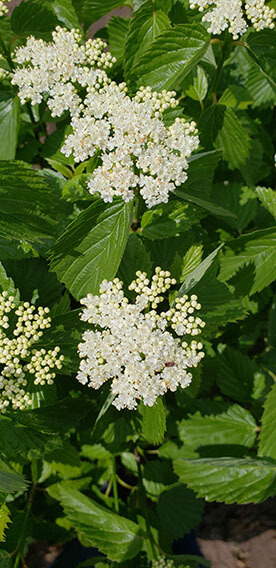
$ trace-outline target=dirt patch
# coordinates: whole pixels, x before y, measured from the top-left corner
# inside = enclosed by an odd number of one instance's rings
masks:
[[[276,568],[276,500],[272,499],[259,505],[231,506],[220,504],[207,504],[202,522],[197,531],[198,542],[203,554],[211,563],[211,568]]]

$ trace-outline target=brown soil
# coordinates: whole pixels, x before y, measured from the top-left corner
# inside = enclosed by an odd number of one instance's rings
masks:
[[[211,568],[276,568],[276,499],[272,499],[259,505],[229,506],[214,503],[207,504],[203,520],[197,532],[199,545],[204,555],[211,563]]]

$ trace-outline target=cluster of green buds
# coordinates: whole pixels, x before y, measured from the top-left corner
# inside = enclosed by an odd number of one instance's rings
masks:
[[[32,395],[30,391],[30,384],[39,385],[52,384],[56,374],[56,369],[60,370],[62,367],[63,355],[59,355],[60,348],[55,346],[53,350],[37,349],[30,349],[36,342],[40,340],[45,330],[51,327],[51,320],[48,307],[36,307],[28,302],[17,302],[15,297],[5,291],[0,294],[0,412],[5,412],[6,408],[11,405],[13,409],[23,410],[32,404]],[[34,381],[30,376],[34,374]]]

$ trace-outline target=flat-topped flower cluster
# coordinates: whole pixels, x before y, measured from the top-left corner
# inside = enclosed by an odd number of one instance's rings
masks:
[[[256,30],[259,31],[265,28],[274,28],[274,22],[276,15],[275,10],[267,5],[264,0],[248,0],[244,2],[241,0],[189,0],[190,8],[198,8],[201,12],[206,11],[203,16],[202,21],[210,24],[208,29],[209,33],[215,34],[219,34],[228,28],[234,39],[238,39],[238,37],[246,32],[248,25],[247,20],[251,23]]]
[[[198,336],[205,324],[195,313],[201,308],[196,296],[192,295],[190,299],[185,295],[176,299],[174,306],[166,311],[157,312],[156,308],[165,300],[165,295],[176,282],[167,271],[163,271],[158,266],[150,282],[145,272],[136,272],[137,278],[129,285],[129,290],[136,293],[135,303],[130,302],[122,290],[122,283],[116,278],[112,281],[103,281],[100,287],[100,294],[94,296],[90,294],[80,302],[85,306],[80,318],[95,327],[85,331],[79,349],[81,361],[77,379],[84,385],[97,389],[107,381],[111,379],[111,390],[115,398],[113,403],[118,410],[125,408],[135,409],[141,399],[145,405],[153,406],[158,396],[163,395],[168,391],[176,391],[177,386],[188,387],[192,379],[192,374],[186,370],[197,366],[204,355],[202,351],[202,344],[194,340],[188,341],[190,336]],[[179,339],[184,336],[185,342]]]
[[[178,117],[170,126],[165,126],[163,119],[164,110],[177,107],[176,93],[164,91],[160,93],[154,92],[149,88],[141,88],[133,98],[128,95],[125,83],[117,84],[110,80],[105,70],[111,66],[114,60],[109,53],[104,52],[105,44],[100,40],[88,40],[85,44],[81,44],[81,34],[75,30],[67,31],[58,27],[53,34],[53,41],[49,43],[29,37],[25,47],[20,47],[16,53],[17,64],[21,66],[15,71],[12,82],[19,86],[19,96],[22,103],[29,100],[34,104],[42,101],[43,97],[47,96],[47,104],[53,116],[60,116],[65,111],[70,111],[72,132],[65,141],[62,151],[67,157],[72,153],[76,162],[82,162],[98,154],[99,163],[94,171],[88,184],[89,191],[93,194],[99,193],[105,202],[111,202],[116,195],[127,201],[132,200],[136,191],[140,192],[148,207],[168,201],[169,195],[176,187],[186,181],[188,165],[187,158],[198,148],[199,140],[195,123]],[[80,90],[85,93],[81,98]]]
[[[0,412],[5,412],[6,408],[11,405],[13,409],[23,410],[32,404],[32,395],[29,382],[35,385],[53,384],[57,369],[61,369],[64,357],[59,354],[60,348],[56,346],[52,350],[36,349],[30,349],[43,335],[44,330],[51,327],[51,319],[49,315],[49,308],[36,307],[28,302],[17,302],[14,297],[4,291],[0,295]]]

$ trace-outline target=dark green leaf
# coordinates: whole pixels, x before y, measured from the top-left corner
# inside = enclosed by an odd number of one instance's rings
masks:
[[[27,483],[23,477],[17,474],[9,472],[6,472],[0,471],[0,492],[9,493],[20,491],[27,489]]]
[[[227,160],[231,169],[237,168],[245,162],[249,155],[250,146],[249,135],[242,125],[238,117],[231,108],[220,104],[216,104],[206,109],[202,115],[199,122],[199,127],[201,134],[201,141],[207,149],[212,149],[214,146],[222,151],[224,159]]]
[[[181,485],[169,489],[161,494],[158,501],[158,512],[163,534],[167,536],[172,541],[182,537],[196,527],[200,521],[203,510],[203,504],[201,500],[197,499],[192,491]]]
[[[129,27],[129,20],[125,18],[118,16],[113,16],[109,21],[107,26],[108,36],[108,42],[110,51],[112,56],[116,57],[117,62],[119,62],[123,59],[126,39]]]
[[[85,25],[85,27],[89,27],[92,23],[98,20],[111,11],[116,8],[127,3],[123,0],[73,0],[73,4],[81,20]]]
[[[11,18],[11,25],[14,32],[19,35],[33,35],[36,37],[42,37],[48,40],[51,36],[50,32],[54,30],[58,23],[58,21],[54,13],[49,4],[42,2],[39,0],[29,0],[20,3],[13,11]]]
[[[152,267],[152,263],[150,258],[150,254],[147,252],[142,240],[137,234],[133,233],[129,235],[127,243],[124,254],[119,267],[118,273],[118,277],[126,284],[130,284],[136,277],[136,271],[141,270],[142,272],[146,272],[148,276],[150,276]]]
[[[261,372],[255,362],[245,355],[234,349],[227,347],[218,358],[217,365],[218,370],[217,377],[217,381],[218,385],[224,394],[237,401],[246,403],[259,398],[260,394],[259,389],[259,384]]]

